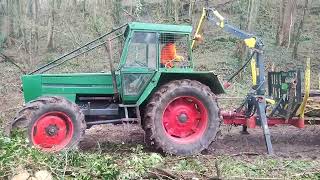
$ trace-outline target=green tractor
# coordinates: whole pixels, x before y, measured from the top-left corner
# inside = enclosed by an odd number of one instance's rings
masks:
[[[310,84],[310,61],[307,62],[305,74],[305,92],[302,96],[302,84],[300,70],[284,72],[265,72],[262,40],[254,35],[243,31],[229,24],[227,20],[214,8],[204,8],[193,38],[191,26],[142,23],[135,22],[123,25],[72,51],[44,65],[22,77],[22,87],[26,104],[6,129],[6,133],[10,134],[11,130],[16,127],[25,129],[31,144],[45,151],[56,151],[75,148],[83,136],[86,129],[94,125],[104,124],[135,123],[141,125],[145,132],[145,142],[156,149],[160,149],[168,153],[179,155],[189,155],[198,153],[205,149],[216,137],[220,124],[243,126],[243,132],[258,125],[262,128],[268,153],[273,154],[270,131],[268,127],[280,124],[291,125],[301,128],[312,123],[304,118],[304,110],[309,96]],[[192,59],[192,50],[197,40],[201,40],[200,32],[205,20],[243,41],[250,50],[250,54],[242,67],[233,74],[222,86],[216,75],[211,72],[201,72],[195,71]],[[108,62],[110,73],[100,73],[50,74],[44,73],[55,67],[59,66],[69,60],[103,46],[108,54]],[[251,62],[252,87],[240,106],[234,110],[220,112],[217,102],[217,95],[224,93],[224,87],[228,87],[232,79]],[[266,96],[266,83],[268,87],[268,96]]]
[[[216,75],[211,72],[201,72],[195,71],[192,59],[192,26],[155,24],[133,22],[120,27],[49,63],[22,77],[22,86],[24,97],[26,103],[7,129],[8,134],[14,128],[24,128],[31,144],[45,151],[57,151],[75,148],[83,137],[86,129],[94,125],[104,124],[137,123],[141,125],[145,132],[145,141],[156,149],[160,149],[168,153],[179,155],[188,155],[198,153],[205,149],[215,138],[222,120],[219,113],[216,95],[225,92]],[[104,46],[109,54],[110,73],[84,73],[62,74],[49,74],[45,72],[69,60],[100,46]],[[115,39],[122,39],[122,48],[120,52],[118,67],[114,67],[115,59],[111,58],[114,48],[111,42]],[[171,43],[175,46],[165,52],[165,47]],[[171,59],[163,59],[165,57],[175,56]]]

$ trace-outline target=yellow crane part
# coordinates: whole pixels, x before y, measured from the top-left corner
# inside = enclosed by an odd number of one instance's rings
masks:
[[[266,102],[272,105],[276,104],[276,101],[272,99],[268,98],[266,98]]]
[[[304,115],[306,104],[310,94],[309,95],[310,91],[310,83],[311,71],[310,66],[311,68],[310,62],[310,58],[308,58],[306,63],[305,78],[305,92],[303,100],[296,113],[297,117],[299,115],[302,120],[304,117]]]
[[[256,61],[253,57],[251,61],[251,67],[252,79],[252,83],[253,85],[257,85],[257,76],[256,65]]]
[[[256,40],[253,36],[252,38],[245,39],[244,41],[247,47],[250,48],[254,48],[256,44]]]
[[[191,49],[193,49],[196,39],[195,41],[195,38],[198,34],[199,36],[199,32],[202,26],[204,20],[206,16],[206,12],[205,8],[203,8],[201,17],[200,18],[198,25],[196,29],[196,31],[192,42]]]

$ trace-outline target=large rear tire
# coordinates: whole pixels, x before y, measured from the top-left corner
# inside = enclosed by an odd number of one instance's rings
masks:
[[[144,128],[146,132],[146,142],[157,149],[161,149],[165,152],[177,155],[192,155],[198,153],[207,148],[210,144],[214,140],[219,129],[220,124],[219,109],[216,101],[216,97],[209,88],[197,81],[185,79],[183,80],[175,80],[161,86],[153,95],[146,107],[144,119]]]
[[[22,110],[18,112],[16,117],[12,123],[12,128],[20,128],[24,129],[27,134],[30,144],[44,151],[52,152],[57,151],[68,149],[76,149],[78,144],[82,138],[84,134],[86,127],[84,116],[80,109],[76,104],[69,101],[62,97],[52,96],[45,96],[37,99],[26,104]]]

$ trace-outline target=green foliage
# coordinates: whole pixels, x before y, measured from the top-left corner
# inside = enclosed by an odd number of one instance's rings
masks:
[[[311,41],[312,39],[310,35],[306,34],[305,34],[301,36],[299,40],[300,42],[307,41]]]
[[[182,160],[181,160],[175,165],[173,169],[179,171],[192,171],[202,173],[208,171],[207,166],[205,166],[197,159],[184,159]]]
[[[125,161],[125,167],[128,169],[120,174],[120,179],[135,179],[146,173],[148,170],[149,169],[160,164],[162,161],[163,163],[163,158],[158,154],[154,153],[150,153],[150,154],[143,152],[143,147],[141,146],[137,146],[137,148],[132,149],[133,151],[133,153],[129,159]]]
[[[105,179],[116,179],[120,172],[118,167],[113,158],[109,156],[104,154],[94,153],[85,153],[74,151],[66,151],[58,153],[45,153],[38,151],[38,150],[27,145],[27,140],[20,135],[18,135],[10,139],[6,137],[0,136],[0,177],[7,177],[11,176],[15,173],[15,169],[23,168],[30,171],[34,171],[42,169],[45,169],[52,173],[56,178],[60,179],[64,177],[76,177],[80,179],[90,179],[94,178]]]
[[[286,177],[291,179],[300,173],[304,174],[303,173],[318,166],[318,162],[314,161],[300,159],[296,159],[292,160],[293,159],[270,158],[260,157],[253,159],[249,162],[244,160],[236,159],[229,157],[222,157],[218,160],[219,168],[221,169],[223,176],[233,176],[254,177]],[[309,176],[315,178],[320,174],[313,174]]]
[[[69,178],[75,178],[84,180],[91,179],[135,179],[142,176],[149,171],[148,169],[156,166],[163,162],[163,157],[155,153],[146,153],[141,145],[131,149],[132,153],[128,153],[127,157],[117,154],[110,155],[106,153],[102,153],[97,151],[93,152],[65,151],[57,153],[45,153],[29,146],[26,137],[25,139],[21,133],[15,133],[13,137],[11,138],[0,136],[0,177],[5,178],[11,177],[15,174],[17,169],[24,169],[30,172],[31,174],[39,170],[47,170],[52,173],[53,176],[58,179]]]

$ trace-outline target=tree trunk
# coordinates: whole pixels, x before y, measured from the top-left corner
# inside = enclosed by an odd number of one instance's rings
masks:
[[[304,27],[304,23],[306,14],[308,7],[308,0],[305,0],[305,2],[303,12],[302,18],[299,24],[299,26],[297,32],[295,36],[295,39],[293,49],[293,59],[295,59],[296,61],[298,54],[298,48],[300,40],[301,35]]]
[[[32,17],[33,17],[33,13],[32,15],[33,11],[33,0],[28,0],[27,7],[27,16]]]
[[[169,20],[171,20],[172,12],[172,3],[173,5],[172,0],[166,0],[165,7],[165,15],[167,20],[171,19]]]
[[[174,17],[175,23],[178,23],[179,21],[179,0],[174,0]]]
[[[122,21],[121,20],[121,14],[122,8],[121,10],[122,6],[122,0],[113,0],[113,1],[112,5],[113,3],[112,15],[113,21],[115,26],[119,26]]]
[[[193,13],[193,4],[194,6],[193,2],[194,4],[193,0],[189,0],[189,6],[188,15],[190,22],[191,25],[193,21],[192,15]]]
[[[279,23],[278,41],[278,45],[283,46],[287,46],[289,47],[291,43],[292,33],[293,31],[294,33],[294,25],[296,13],[297,6],[296,4],[296,0],[288,0],[282,4],[284,9],[283,14],[282,21],[280,25]],[[284,1],[286,0],[282,0]]]
[[[98,0],[94,0],[93,14],[93,18],[94,24],[97,24],[97,18],[98,4]]]
[[[241,29],[245,29],[252,34],[255,29],[255,25],[259,9],[260,5],[260,0],[250,0],[248,8],[248,13],[246,27],[242,28],[243,24],[240,24]],[[248,53],[248,50],[244,42],[240,42],[242,43],[238,46],[238,53],[237,53],[240,60],[240,67],[242,64],[242,60],[246,58]],[[242,22],[244,18],[241,15],[240,19]]]
[[[63,0],[57,0],[57,9],[61,9],[62,1]]]
[[[260,0],[250,0],[250,8],[248,20],[248,25],[247,30],[251,33],[253,33],[255,27],[256,19],[257,17],[260,4]]]
[[[6,13],[4,25],[5,30],[4,34],[6,38],[6,43],[9,47],[10,46],[13,44],[12,38],[14,37],[14,14],[13,12],[14,4],[13,0],[6,0]]]
[[[34,19],[33,17],[34,21],[34,50],[37,54],[38,53],[39,45],[39,38],[38,25],[39,17],[38,19],[39,7],[39,0],[34,0]]]
[[[130,0],[130,6],[129,13],[132,14],[133,14],[133,10],[134,0]]]
[[[280,2],[279,11],[279,21],[277,29],[276,40],[276,42],[279,46],[280,44],[280,38],[281,30],[284,19],[284,14],[285,4],[285,0],[280,0],[281,4]]]
[[[50,51],[54,49],[54,23],[55,7],[54,9],[55,5],[55,0],[51,0],[50,7],[51,13],[49,14],[51,14],[49,18],[48,29],[47,47],[47,50]]]
[[[26,53],[29,53],[29,47],[26,28],[27,11],[28,10],[24,7],[26,7],[28,2],[22,0],[20,1],[21,17],[21,30],[23,42],[23,46]]]
[[[83,18],[85,18],[87,14],[87,9],[86,4],[87,0],[83,0],[82,3],[82,8]]]
[[[22,37],[22,19],[21,15],[22,11],[21,13],[22,10],[20,2],[20,0],[16,0],[16,10],[17,14],[16,12],[17,16],[17,31],[18,29],[17,37],[20,38]]]

